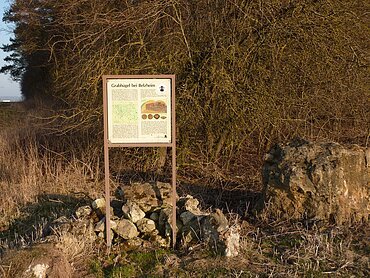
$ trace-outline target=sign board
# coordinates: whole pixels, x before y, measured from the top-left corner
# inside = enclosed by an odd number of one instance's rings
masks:
[[[172,78],[168,78],[164,77],[160,78],[134,78],[130,77],[122,78],[119,77],[115,78],[108,78],[106,82],[108,129],[108,139],[110,143],[115,144],[156,143],[163,143],[172,144],[172,109],[173,89]]]
[[[109,148],[114,147],[170,147],[172,151],[172,224],[176,222],[176,137],[175,114],[175,75],[103,75],[103,101],[104,123],[104,153],[105,175],[106,225],[107,246],[110,248],[112,239],[110,227],[110,183],[109,178],[110,174],[109,167]],[[174,228],[172,232],[173,246],[175,246],[176,241],[176,231]]]

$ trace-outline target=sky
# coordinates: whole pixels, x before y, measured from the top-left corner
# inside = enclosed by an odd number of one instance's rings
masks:
[[[9,75],[0,74],[0,98],[6,96],[17,98],[21,97],[20,87],[18,82],[12,81]],[[0,0],[0,16],[1,20],[0,25],[0,45],[7,44],[9,43],[9,39],[12,35],[10,26],[6,24],[2,20],[5,9],[6,11],[10,5],[10,0]],[[0,50],[0,68],[6,64],[3,59],[9,54]]]

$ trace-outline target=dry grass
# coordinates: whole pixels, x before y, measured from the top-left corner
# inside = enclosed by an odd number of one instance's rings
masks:
[[[72,263],[90,256],[93,254],[95,248],[94,244],[96,239],[93,230],[89,230],[85,228],[86,229],[82,229],[76,233],[72,233],[64,231],[58,232],[57,230],[56,235],[57,235],[56,246],[58,249],[62,250],[66,257],[69,262]]]
[[[28,146],[11,146],[11,143],[1,150],[0,163],[2,167],[1,172],[1,179],[0,183],[2,194],[0,197],[1,207],[1,216],[0,221],[2,228],[10,223],[12,219],[20,217],[21,213],[20,208],[28,203],[35,203],[40,195],[65,194],[71,194],[80,192],[84,192],[88,195],[95,183],[90,178],[85,175],[84,168],[79,161],[76,160],[67,164],[63,158],[56,158],[50,153],[44,151],[40,151],[34,141],[30,141]]]
[[[261,273],[269,273],[275,277],[325,277],[330,274],[339,276],[354,275],[357,277],[366,277],[369,273],[369,262],[366,252],[366,248],[357,248],[358,240],[355,235],[360,235],[369,236],[370,231],[368,226],[345,228],[331,227],[323,229],[316,227],[308,227],[301,223],[284,221],[286,222],[280,222],[270,223],[262,222],[257,224],[257,230],[255,225],[246,228],[245,244],[246,248],[241,248],[247,252],[243,254],[252,260],[252,265],[262,267]]]
[[[90,160],[86,159],[84,161],[59,150],[65,147],[62,138],[51,140],[49,145],[38,137],[42,131],[37,128],[32,128],[23,121],[19,121],[16,129],[11,121],[0,131],[0,189],[1,193],[0,198],[0,238],[1,248],[22,244],[26,244],[39,240],[42,236],[43,228],[51,221],[63,215],[70,216],[78,205],[83,204],[96,197],[101,196],[104,187],[95,174],[100,172],[92,151]]]

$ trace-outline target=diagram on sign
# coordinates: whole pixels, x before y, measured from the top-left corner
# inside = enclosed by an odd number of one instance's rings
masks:
[[[141,106],[141,111],[142,119],[145,120],[150,120],[154,119],[157,120],[161,119],[163,120],[167,118],[167,107],[166,100],[164,99],[162,100],[150,100],[144,101],[144,102]]]

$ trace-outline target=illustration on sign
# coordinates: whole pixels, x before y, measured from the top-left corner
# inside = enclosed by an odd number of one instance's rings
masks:
[[[171,143],[171,79],[166,78],[164,79],[109,79],[107,83],[108,105],[108,138],[111,143]]]

